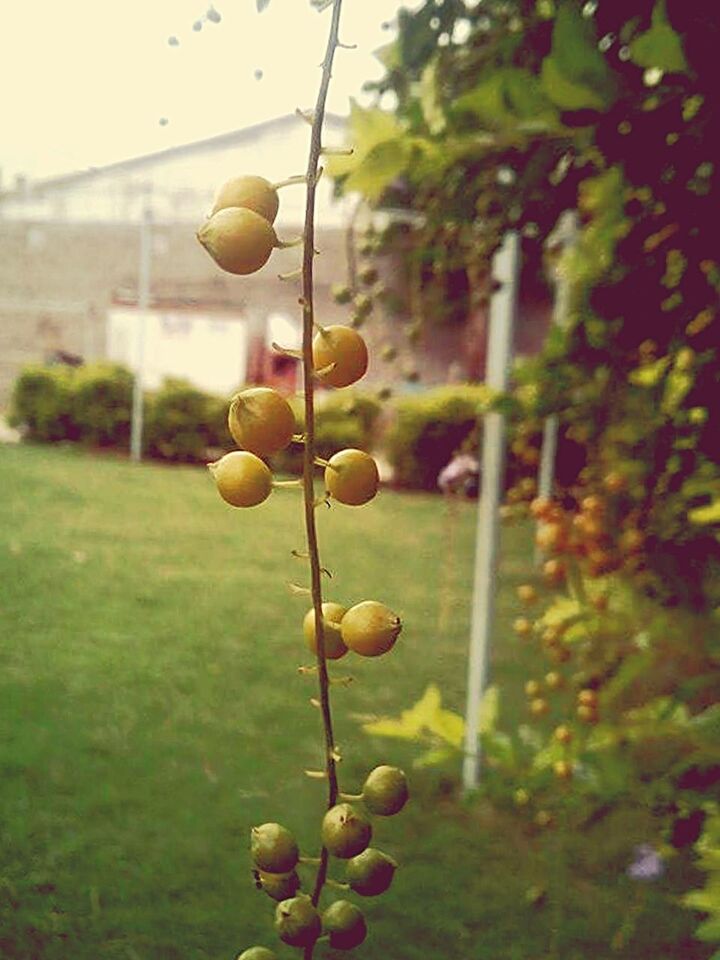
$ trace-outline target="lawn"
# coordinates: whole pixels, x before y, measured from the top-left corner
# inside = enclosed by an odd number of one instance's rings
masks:
[[[204,469],[132,464],[71,449],[0,445],[0,618],[0,955],[15,960],[230,960],[252,943],[276,946],[271,921],[274,903],[252,885],[247,847],[250,826],[275,819],[294,830],[305,853],[315,853],[325,787],[302,773],[322,763],[319,713],[310,705],[316,682],[296,669],[310,660],[300,634],[308,598],[292,595],[288,581],[305,582],[305,562],[290,555],[304,546],[299,492],[279,489],[258,509],[238,512],[222,503]],[[332,572],[326,597],[349,605],[363,598],[381,599],[403,615],[405,629],[391,655],[375,660],[344,659],[334,671],[355,676],[353,685],[332,687],[343,789],[353,793],[376,762],[400,762],[410,771],[414,800],[400,816],[376,825],[376,843],[402,862],[395,884],[384,897],[363,901],[372,934],[354,954],[359,960],[533,959],[554,958],[704,957],[687,941],[694,919],[672,906],[672,886],[649,891],[634,940],[613,952],[608,944],[625,917],[628,886],[621,857],[631,839],[643,840],[643,824],[627,818],[605,830],[603,844],[578,838],[570,856],[582,859],[561,918],[559,910],[528,906],[524,892],[553,869],[555,848],[532,835],[511,807],[459,799],[456,765],[412,772],[413,746],[365,736],[358,716],[399,713],[436,681],[448,707],[463,711],[475,512],[472,504],[462,504],[452,538],[439,498],[384,492],[367,507],[324,510],[319,514],[322,561]],[[493,669],[506,725],[524,717],[523,681],[539,664],[508,626],[520,612],[514,588],[530,576],[531,533],[520,524],[504,530]],[[453,586],[448,604],[448,563]]]

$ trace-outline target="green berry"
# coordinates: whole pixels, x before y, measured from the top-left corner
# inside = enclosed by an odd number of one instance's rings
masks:
[[[376,268],[372,266],[365,266],[358,272],[358,276],[361,282],[366,285],[371,285],[377,281],[378,277],[378,272]]]
[[[363,896],[375,896],[383,893],[390,887],[397,864],[392,858],[376,849],[367,847],[363,852],[349,860],[346,869],[346,877],[353,891]]]
[[[356,315],[363,318],[368,316],[373,310],[373,301],[371,297],[365,294],[359,294],[353,299]]]
[[[368,810],[373,814],[383,816],[390,816],[399,812],[404,806],[408,798],[408,788],[406,776],[403,771],[398,768],[386,765],[382,765],[374,769],[368,776],[362,789],[363,800]]]
[[[261,946],[254,946],[244,951],[238,956],[237,960],[277,960],[277,956],[273,951]]]
[[[315,942],[321,934],[321,921],[320,916],[308,896],[299,896],[279,902],[275,915],[275,928],[281,940],[291,946],[305,947]]]
[[[331,854],[342,859],[347,859],[355,856],[366,848],[371,839],[372,829],[369,821],[351,805],[347,803],[341,803],[328,810],[324,817],[321,830],[322,842]]]
[[[268,873],[283,874],[293,870],[299,859],[299,853],[296,841],[293,836],[287,829],[276,823],[267,823],[251,829],[251,856],[257,868]]]
[[[332,285],[331,290],[331,295],[334,301],[338,304],[346,304],[350,302],[352,298],[352,292],[348,286],[344,284],[337,283]]]
[[[324,913],[322,917],[323,931],[328,933],[331,947],[337,949],[353,949],[363,942],[367,934],[367,930],[364,915],[358,907],[346,900],[339,900],[332,904]]]
[[[281,901],[293,897],[300,887],[300,881],[298,875],[294,870],[287,873],[273,873],[258,870],[254,872],[257,888],[262,890],[274,900]]]

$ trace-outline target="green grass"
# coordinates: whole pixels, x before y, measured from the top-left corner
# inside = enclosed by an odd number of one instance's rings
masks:
[[[133,464],[69,449],[0,446],[0,621],[0,956],[20,960],[229,960],[252,943],[276,944],[270,921],[274,904],[252,886],[247,848],[251,825],[277,819],[295,831],[304,852],[315,853],[325,788],[302,771],[322,764],[320,714],[310,705],[316,683],[295,668],[310,661],[299,632],[308,599],[291,595],[286,583],[306,579],[305,563],[289,555],[304,542],[298,491],[280,490],[255,510],[236,511],[221,502],[205,470]],[[404,631],[393,653],[377,660],[344,659],[334,669],[357,678],[352,687],[333,687],[337,739],[343,752],[342,787],[354,792],[376,762],[413,763],[414,747],[367,737],[359,729],[360,714],[399,714],[435,680],[448,707],[463,711],[475,512],[472,504],[461,505],[451,538],[439,498],[383,493],[373,504],[357,509],[337,507],[320,513],[321,556],[334,575],[326,598],[349,604],[368,597],[385,601],[404,617]],[[404,864],[389,894],[363,902],[372,934],[354,954],[360,960],[533,959],[546,956],[557,912],[526,906],[524,891],[554,868],[554,848],[540,845],[512,811],[458,800],[455,767],[412,773],[414,801],[399,817],[376,823],[376,843]],[[614,954],[607,944],[623,920],[627,894],[623,857],[632,838],[643,840],[643,823],[618,822],[601,846],[576,844],[577,869],[559,934],[562,957],[701,957],[687,939],[693,919],[668,905],[667,892],[652,893],[634,941]],[[522,682],[538,665],[508,627],[519,611],[513,588],[528,578],[531,544],[529,529],[515,525],[504,532],[493,673],[501,687],[506,724],[523,715]],[[455,580],[444,629],[437,629],[448,562]]]

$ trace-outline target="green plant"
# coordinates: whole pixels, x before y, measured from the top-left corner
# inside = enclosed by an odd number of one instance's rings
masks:
[[[76,369],[72,377],[72,396],[73,418],[78,427],[79,439],[94,446],[126,446],[129,442],[133,379],[131,372],[120,365],[107,363],[87,364]]]
[[[13,425],[25,427],[27,439],[48,442],[79,439],[79,429],[73,415],[72,391],[73,387],[73,370],[65,367],[46,367],[33,365],[25,367],[14,384],[11,400],[10,421]]]
[[[144,428],[144,443],[148,454],[154,458],[182,462],[206,462],[209,448],[227,449],[232,445],[227,423],[227,410],[224,401],[207,394],[181,379],[167,378],[158,391],[148,394]]]
[[[347,387],[365,375],[368,355],[363,338],[348,327],[322,328],[314,318],[313,260],[315,255],[314,208],[325,104],[338,35],[341,0],[332,0],[332,17],[318,100],[311,119],[312,133],[306,178],[307,209],[303,234],[302,287],[303,340],[302,351],[275,349],[302,362],[304,383],[302,433],[293,436],[295,425],[291,407],[273,391],[261,388],[240,393],[230,403],[229,423],[234,439],[247,448],[229,453],[210,466],[220,495],[234,507],[253,507],[266,499],[274,485],[302,486],[307,551],[292,551],[295,557],[308,561],[310,586],[293,584],[295,592],[312,596],[312,606],[303,623],[304,637],[316,654],[315,669],[301,668],[302,674],[317,674],[319,699],[311,701],[322,713],[325,768],[308,774],[328,784],[326,810],[320,826],[321,849],[319,858],[300,857],[293,835],[278,823],[267,823],[251,831],[251,849],[257,886],[279,902],[275,914],[275,928],[282,942],[303,949],[306,960],[310,960],[324,925],[331,946],[348,949],[365,940],[366,926],[361,910],[344,901],[335,901],[321,918],[317,909],[327,880],[331,857],[347,860],[367,849],[373,830],[366,812],[340,800],[337,770],[339,755],[334,738],[328,662],[352,650],[373,657],[389,651],[401,630],[400,619],[382,605],[367,600],[346,611],[340,605],[323,603],[320,562],[315,509],[332,498],[355,506],[369,501],[377,492],[378,472],[374,460],[361,450],[347,449],[326,459],[317,455],[315,415],[315,381],[335,387]],[[213,214],[197,236],[219,266],[229,272],[243,274],[258,271],[277,244],[271,223],[247,207],[226,207]],[[302,445],[302,480],[273,481],[270,469],[255,453],[269,454],[281,451],[292,439]],[[310,895],[298,891],[303,885],[293,869],[298,862],[318,866]],[[395,784],[394,797],[374,797],[384,816],[399,811],[407,796],[407,784],[400,804]],[[327,490],[322,498],[315,495],[315,469],[324,466]],[[228,192],[236,197],[237,180]]]

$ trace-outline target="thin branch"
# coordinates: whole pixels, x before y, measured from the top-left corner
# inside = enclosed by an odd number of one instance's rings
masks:
[[[334,55],[338,42],[339,23],[342,0],[334,0],[326,52],[322,67],[322,76],[313,118],[307,173],[307,187],[302,272],[303,324],[303,360],[305,415],[305,441],[303,461],[303,476],[305,519],[311,578],[311,587],[315,620],[319,694],[325,742],[325,767],[328,784],[327,804],[329,809],[337,803],[338,787],[335,758],[336,754],[329,697],[329,683],[324,645],[322,606],[321,567],[319,555],[315,516],[314,471],[315,450],[314,391],[312,344],[314,330],[313,267],[315,245],[314,238],[315,201],[324,114]],[[327,877],[328,851],[323,846],[312,898],[313,905],[317,906]],[[312,960],[314,947],[313,943],[304,950],[304,960]]]

